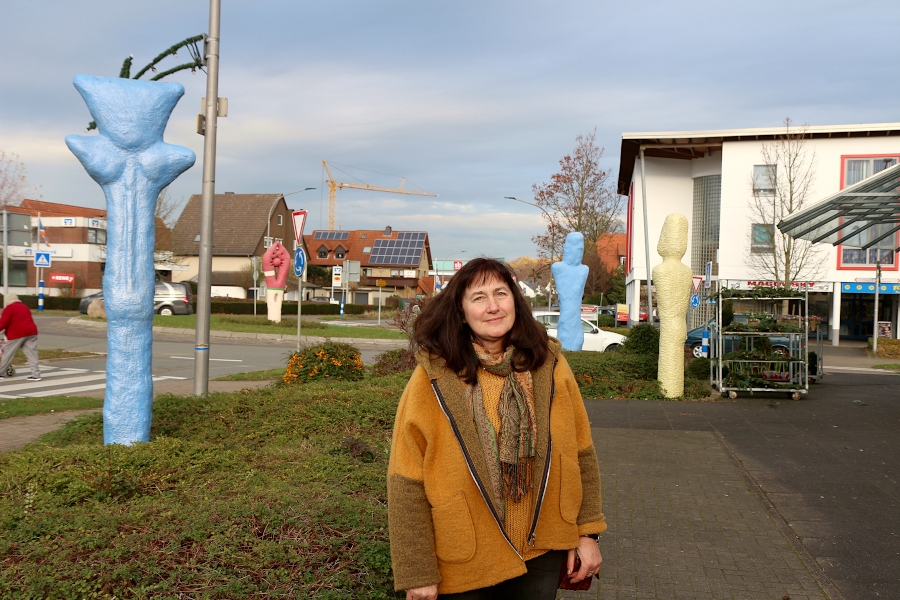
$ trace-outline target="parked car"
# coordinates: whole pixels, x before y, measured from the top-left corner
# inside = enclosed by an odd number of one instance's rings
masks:
[[[702,351],[702,338],[704,330],[711,329],[715,324],[715,319],[710,319],[706,326],[701,326],[689,331],[686,338],[685,347],[690,348],[692,356],[696,358],[701,357]],[[768,336],[772,346],[772,351],[777,354],[788,354],[791,343],[787,336]],[[724,341],[724,353],[732,352],[740,348],[741,339],[746,339],[746,336],[734,335],[725,334]],[[748,316],[743,314],[735,314],[732,322],[745,323],[749,322]],[[712,339],[710,333],[710,344],[712,344]]]
[[[582,349],[588,351],[614,351],[620,348],[624,342],[626,338],[622,335],[600,329],[582,317],[581,322],[585,337]],[[553,337],[557,337],[557,328],[559,317],[559,312],[543,311],[537,311],[533,313],[534,317],[546,327],[549,335]]]
[[[159,281],[155,283],[154,310],[158,314],[166,316],[175,314],[188,315],[193,314],[191,287],[186,283],[172,283]],[[82,298],[79,304],[79,312],[87,315],[88,307],[94,299],[103,299],[103,291]]]

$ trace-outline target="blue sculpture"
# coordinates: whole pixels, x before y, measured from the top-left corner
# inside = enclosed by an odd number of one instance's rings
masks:
[[[559,339],[564,349],[581,351],[584,341],[584,333],[581,323],[581,307],[584,288],[588,277],[589,269],[586,265],[581,264],[584,250],[584,239],[582,233],[572,232],[566,236],[562,261],[554,263],[550,268],[556,284],[557,292],[559,298],[560,314],[557,331]]]
[[[78,75],[72,81],[85,101],[99,129],[99,136],[66,136],[66,143],[90,175],[103,189],[107,204],[107,252],[103,291],[108,327],[108,350],[105,399],[103,410],[105,444],[130,444],[150,440],[153,387],[151,368],[155,281],[154,260],[156,202],[160,191],[195,163],[195,155],[190,149],[165,143],[162,136],[169,117],[185,88],[180,84]]]

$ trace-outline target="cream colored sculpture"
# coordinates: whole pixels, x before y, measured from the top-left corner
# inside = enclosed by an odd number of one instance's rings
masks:
[[[663,392],[667,398],[675,398],[683,395],[684,385],[684,345],[687,334],[686,317],[692,286],[692,270],[680,261],[687,249],[688,231],[688,221],[682,214],[671,214],[666,217],[656,251],[663,259],[662,263],[652,269],[652,280],[656,291],[660,324],[660,338],[658,372],[658,378]]]

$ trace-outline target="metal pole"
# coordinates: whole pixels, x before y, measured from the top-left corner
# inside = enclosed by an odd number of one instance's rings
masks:
[[[879,329],[878,331],[879,317],[878,311],[879,309],[879,294],[881,270],[880,259],[876,263],[876,270],[875,287],[874,306],[873,353],[877,356]]]
[[[380,285],[378,289],[379,290],[378,311],[378,326],[380,326],[381,316],[382,293],[382,288]]]
[[[206,47],[207,80],[206,93],[204,155],[202,187],[201,220],[196,329],[195,336],[194,391],[195,396],[208,396],[209,373],[209,346],[210,326],[213,216],[215,184],[216,136],[217,132],[220,23],[220,0],[210,0],[210,24]]]
[[[297,352],[300,352],[300,316],[303,311],[303,275],[297,278]]]
[[[8,281],[8,229],[9,223],[8,216],[8,212],[5,208],[3,212],[3,290],[4,297],[8,294],[9,290]]]
[[[651,280],[652,274],[650,264],[649,230],[645,174],[645,169],[644,146],[640,146],[641,177],[643,210],[643,219],[645,243],[646,272],[648,305],[648,323],[653,324],[652,282]],[[640,321],[638,314],[638,322]]]

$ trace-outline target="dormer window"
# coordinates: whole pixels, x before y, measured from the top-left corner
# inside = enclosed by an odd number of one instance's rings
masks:
[[[324,246],[320,246],[320,247],[317,251],[317,257],[320,259],[326,259],[328,258],[329,252],[328,248]]]
[[[346,251],[342,246],[338,246],[334,251],[335,255],[335,258],[340,259],[344,259],[346,255]]]

